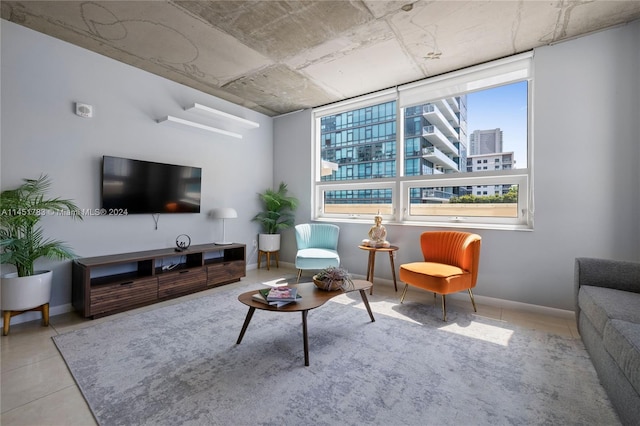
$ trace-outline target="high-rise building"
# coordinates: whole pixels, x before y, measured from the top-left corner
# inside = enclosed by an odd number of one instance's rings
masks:
[[[466,96],[441,99],[434,102],[407,108],[405,110],[404,140],[405,144],[405,176],[419,175],[458,173],[466,171],[467,144],[466,123]],[[458,187],[430,187],[428,188],[412,188],[410,194],[411,203],[440,203],[447,202],[452,196],[461,195]]]
[[[514,168],[515,162],[513,152],[500,152],[478,155],[468,156],[467,161],[467,172],[478,172],[486,171],[509,170]],[[480,196],[503,195],[509,192],[511,185],[493,185],[489,186],[476,187],[467,188],[470,194]]]
[[[405,172],[406,176],[464,172],[466,168],[467,140],[466,129],[466,96],[441,99],[434,102],[407,108],[405,110]]]
[[[322,180],[350,180],[394,177],[396,173],[396,150],[397,146],[396,101],[380,104],[321,118],[321,137],[324,142],[321,151],[322,160],[338,163],[338,170],[330,176],[323,176]],[[466,96],[442,99],[405,109],[404,120],[405,176],[467,172]],[[382,202],[391,197],[390,191],[336,191],[333,195],[341,199],[335,202],[371,203]],[[412,200],[420,202],[442,202],[457,194],[457,188],[437,188],[436,195],[427,197],[418,190],[411,194]]]
[[[472,134],[469,137],[469,155],[478,155],[494,153],[498,153],[503,151],[503,142],[502,138],[503,134],[499,127],[495,129],[483,130],[474,130]]]

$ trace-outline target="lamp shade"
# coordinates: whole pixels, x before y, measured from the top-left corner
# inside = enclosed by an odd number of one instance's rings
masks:
[[[213,219],[222,219],[223,233],[223,237],[222,241],[215,242],[215,244],[222,245],[226,245],[233,243],[226,241],[225,226],[225,222],[224,224],[225,219],[232,219],[238,217],[236,210],[233,208],[215,208],[209,212],[209,217]]]
[[[216,208],[212,210],[211,210],[209,214],[210,217],[214,219],[226,219],[237,218],[238,216],[236,210],[233,208]]]

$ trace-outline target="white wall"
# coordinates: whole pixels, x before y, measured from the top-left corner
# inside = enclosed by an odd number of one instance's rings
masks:
[[[288,194],[297,197],[300,201],[300,205],[296,212],[296,223],[309,222],[311,217],[310,202],[311,193],[312,143],[312,129],[311,110],[299,112],[281,116],[274,120],[274,137],[279,141],[274,144],[274,187],[281,182],[285,182],[289,190]],[[291,263],[295,262],[296,246],[294,229],[282,231],[280,259]]]
[[[612,29],[556,45],[536,49],[534,60],[534,160],[535,228],[532,232],[477,230],[483,240],[477,295],[569,310],[573,309],[573,278],[575,257],[586,256],[640,261],[640,52],[640,20],[629,25]],[[300,139],[305,132],[310,132],[311,112],[304,111],[275,120],[274,130],[275,150],[275,174],[296,190],[296,195],[306,201],[310,196],[310,170],[289,166],[312,151]],[[343,264],[353,273],[365,275],[367,255],[357,248],[357,243],[364,237],[371,224],[338,223],[341,228],[339,248]],[[416,227],[387,225],[388,239],[400,246],[395,265],[421,259],[417,236],[428,227]],[[381,257],[376,263],[376,276],[391,279],[390,263]],[[309,221],[309,208],[298,211],[298,222]],[[284,251],[285,260],[293,261],[292,249]]]
[[[85,217],[82,223],[59,217],[45,217],[42,222],[47,236],[68,242],[80,257],[174,246],[177,235],[185,233],[191,236],[193,245],[222,239],[222,222],[209,220],[206,212],[215,207],[234,207],[239,213],[238,219],[226,221],[226,239],[247,244],[247,254],[256,262],[251,244],[260,228],[250,220],[259,208],[257,193],[263,190],[264,183],[273,180],[273,122],[271,118],[6,21],[2,20],[1,83],[2,92],[1,186],[3,190],[15,187],[25,178],[34,178],[45,172],[54,180],[50,195],[73,199],[80,208],[100,208],[101,157],[105,154],[154,161],[202,167],[202,205],[200,214],[160,214],[157,231],[152,215],[133,215],[125,217]],[[194,101],[260,123],[260,129],[242,131],[245,137],[241,140],[192,129],[167,126],[156,123],[156,119],[166,115],[187,116],[183,108]],[[51,303],[52,307],[68,305],[71,300],[71,262],[41,262],[40,267],[54,267],[54,288]],[[73,113],[76,100],[95,107],[95,117],[91,119],[80,118]]]

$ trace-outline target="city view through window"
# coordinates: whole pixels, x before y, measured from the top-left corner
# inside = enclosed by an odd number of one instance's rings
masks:
[[[324,190],[324,212],[329,213],[357,215],[377,214],[393,215],[395,181],[405,179],[408,196],[408,213],[412,216],[445,216],[518,217],[518,186],[506,171],[528,167],[527,151],[528,93],[527,80],[452,97],[444,98],[401,109],[403,117],[398,121],[396,100],[322,117],[320,121],[321,159],[337,164],[337,169],[321,177],[322,182],[350,182],[348,189]],[[442,184],[449,177],[466,179],[456,181],[456,185]]]

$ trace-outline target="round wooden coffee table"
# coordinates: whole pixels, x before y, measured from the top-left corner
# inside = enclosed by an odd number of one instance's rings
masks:
[[[243,293],[238,296],[238,300],[249,307],[249,309],[236,344],[240,344],[256,309],[267,311],[286,312],[302,312],[302,317],[303,337],[305,366],[309,366],[308,334],[307,331],[307,315],[309,310],[314,309],[323,305],[329,300],[339,295],[354,291],[359,291],[372,322],[375,322],[366,294],[366,290],[371,288],[372,283],[364,280],[353,280],[354,287],[346,290],[324,291],[319,289],[311,282],[297,284],[298,293],[301,297],[299,301],[284,306],[279,308],[255,300],[251,297],[259,291],[255,290]]]

